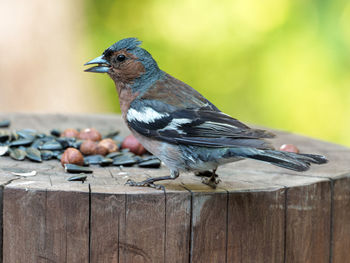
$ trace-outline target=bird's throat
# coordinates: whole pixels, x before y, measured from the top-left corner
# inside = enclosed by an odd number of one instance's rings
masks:
[[[126,115],[131,103],[139,94],[139,92],[133,92],[132,87],[131,89],[130,85],[118,82],[120,83],[117,83],[116,81],[116,88],[118,93],[120,105],[121,112],[124,119],[126,118]]]

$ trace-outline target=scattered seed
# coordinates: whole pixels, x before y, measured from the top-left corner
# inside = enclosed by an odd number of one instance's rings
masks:
[[[15,160],[21,161],[25,159],[26,155],[26,152],[25,151],[21,149],[16,148],[14,149],[10,149],[10,157],[14,159]]]
[[[61,137],[70,137],[74,138],[78,137],[79,133],[76,129],[67,129],[62,132],[64,133],[61,133]]]
[[[137,159],[136,161],[135,158],[129,156],[123,155],[122,156],[114,158],[113,161],[113,165],[116,166],[131,166],[137,163]]]
[[[42,150],[50,150],[52,151],[57,150],[61,150],[63,149],[62,145],[59,142],[55,141],[51,141],[47,142],[41,146],[39,146],[39,149]]]
[[[24,128],[26,129],[21,129],[21,131],[25,133],[29,133],[36,134],[37,132],[37,130],[28,128]]]
[[[11,123],[10,120],[3,120],[1,121],[0,122],[0,128],[5,128],[9,127]]]
[[[91,173],[94,172],[90,169],[86,167],[76,165],[72,164],[65,164],[64,167],[66,172],[71,173]]]
[[[91,156],[86,156],[84,159],[86,162],[92,165],[95,165],[100,163],[104,158],[102,155],[89,155]]]
[[[26,157],[31,160],[37,162],[42,162],[41,152],[38,149],[29,147],[29,148],[26,149]]]
[[[146,153],[147,152],[143,145],[134,137],[136,136],[130,135],[126,137],[122,143],[122,146],[120,146],[124,149],[129,149],[129,150],[137,155],[142,155]]]
[[[61,132],[57,129],[52,129],[50,132],[50,134],[56,137],[60,137],[61,136]]]
[[[113,159],[107,158],[105,158],[101,160],[99,164],[101,165],[99,166],[103,166],[102,167],[111,165],[113,163]]]
[[[152,159],[150,160],[144,161],[139,163],[138,166],[142,168],[159,168],[161,165],[161,161],[158,159]]]
[[[295,153],[299,153],[299,149],[294,145],[292,144],[283,144],[280,148],[281,151],[291,152]]]
[[[107,154],[106,157],[107,158],[115,159],[113,158],[123,155],[123,153],[119,152],[114,152]]]
[[[9,147],[7,146],[0,146],[0,156],[4,156],[5,155],[8,153]]]
[[[44,143],[43,139],[36,139],[36,141],[35,139],[31,145],[32,148],[36,148],[37,149],[44,144]]]
[[[22,146],[26,146],[32,144],[34,140],[34,138],[22,138],[24,139],[19,139],[11,142],[10,145],[11,147]]]
[[[77,176],[72,176],[67,179],[69,181],[82,181],[83,184],[87,178],[87,176],[85,175],[75,175]]]
[[[79,134],[78,138],[82,140],[87,140],[89,139],[95,141],[100,141],[102,137],[100,133],[94,128],[87,128],[83,130],[82,130]]]
[[[76,138],[72,137],[59,137],[61,138],[57,138],[56,141],[58,141],[64,149],[69,147],[73,147],[74,143],[76,142]]]
[[[64,165],[65,164],[71,164],[80,165],[84,165],[84,157],[80,151],[74,148],[67,148],[64,152],[61,158],[61,163],[63,167]]]
[[[54,153],[52,151],[46,150],[42,150],[41,153],[41,158],[44,160],[49,160],[53,158],[54,157]]]
[[[49,134],[42,133],[34,129],[23,129],[16,131],[0,130],[0,156],[10,155],[12,159],[21,161],[27,158],[32,161],[37,162],[46,161],[55,158],[61,161],[64,151],[70,148],[77,151],[83,142],[83,140],[72,137],[64,137],[65,133],[72,130],[77,134],[78,130],[69,129],[62,133],[57,129],[52,129]],[[103,136],[104,140],[101,140],[101,135],[96,129],[84,129],[81,133],[95,138],[101,149],[106,151],[97,151],[97,153],[102,153],[84,157],[82,154],[82,161],[75,166],[69,165],[65,168],[67,172],[79,173],[83,172],[90,173],[93,171],[85,167],[91,164],[97,165],[98,164],[103,167],[110,165],[118,166],[120,169],[124,166],[131,166],[138,163],[140,167],[160,167],[160,161],[153,156],[137,156],[128,149],[124,149],[117,151],[124,139],[123,137],[119,136],[119,131],[113,131]],[[0,121],[0,127],[6,127],[11,124],[6,121]]]
[[[20,139],[19,138],[19,135],[15,132],[11,132],[11,137],[10,135],[11,138],[10,139],[11,141],[16,140]]]
[[[36,138],[37,132],[37,131],[29,129],[24,129],[20,130],[16,132],[19,137],[25,139],[33,139],[34,141],[35,136]]]
[[[10,140],[11,136],[8,132],[4,131],[0,131],[0,143],[2,143],[6,142]]]
[[[35,136],[38,138],[44,139],[45,137],[45,139],[49,137],[44,133],[39,133]]]
[[[13,175],[25,177],[35,176],[37,173],[37,171],[33,171],[29,172],[22,172],[24,173],[16,172],[12,172]]]

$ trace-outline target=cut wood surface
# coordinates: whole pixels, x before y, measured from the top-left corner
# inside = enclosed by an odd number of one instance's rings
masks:
[[[127,179],[142,180],[149,177],[169,175],[168,169],[164,166],[160,169],[143,169],[136,167],[127,168],[91,166],[94,174],[88,175],[86,183],[66,181],[72,174],[66,174],[57,159],[40,163],[14,161],[8,157],[0,157],[0,207],[2,214],[2,262],[318,262],[347,262],[350,249],[350,149],[345,147],[284,132],[276,131],[277,137],[271,141],[277,147],[285,143],[295,144],[303,153],[324,154],[330,162],[322,166],[314,165],[309,171],[298,173],[253,160],[245,160],[225,165],[217,169],[221,182],[215,190],[201,183],[201,179],[189,173],[181,174],[177,181],[164,181],[165,191],[147,188],[125,186]],[[32,128],[46,133],[53,129],[94,127],[103,132],[119,129],[124,136],[129,134],[119,115],[57,115],[8,113],[0,115],[0,120],[6,118],[12,121],[10,129]],[[13,176],[12,171],[37,171],[37,175],[32,177]]]

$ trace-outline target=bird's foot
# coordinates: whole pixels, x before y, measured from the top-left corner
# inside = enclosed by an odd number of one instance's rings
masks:
[[[202,178],[202,183],[207,185],[213,188],[214,190],[220,182],[221,180],[219,179],[217,174],[214,173],[213,172],[209,178]]]
[[[164,191],[165,189],[166,188],[162,185],[152,183],[154,182],[149,182],[148,180],[140,181],[142,182],[137,182],[131,179],[127,179],[129,180],[125,183],[131,186],[145,187],[149,187],[154,188],[158,190],[162,190]]]

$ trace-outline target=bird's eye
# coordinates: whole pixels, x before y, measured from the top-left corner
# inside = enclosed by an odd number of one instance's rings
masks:
[[[117,60],[120,62],[124,61],[126,57],[124,56],[126,55],[121,54],[117,56]]]

